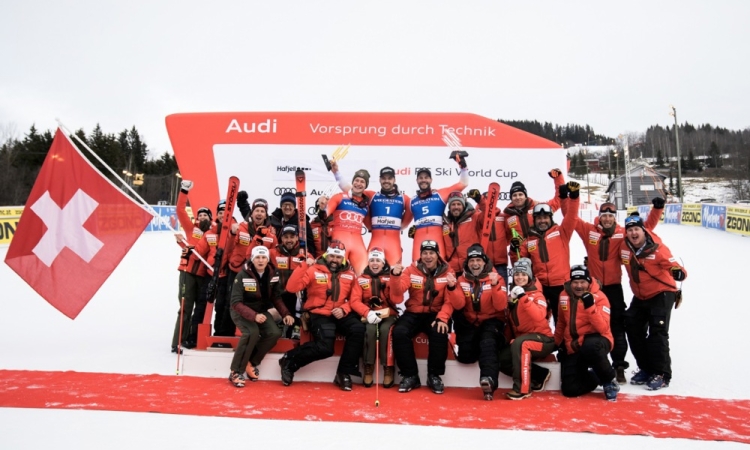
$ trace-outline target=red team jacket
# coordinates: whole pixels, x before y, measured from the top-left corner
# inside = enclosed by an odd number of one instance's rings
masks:
[[[477,280],[471,275],[463,274],[458,280],[458,284],[464,297],[465,305],[463,309],[463,313],[469,323],[477,326],[488,319],[493,318],[505,320],[505,311],[507,307],[507,297],[503,276],[499,277],[497,285],[492,286],[487,275]]]
[[[306,262],[302,262],[289,279],[286,286],[288,292],[295,293],[307,288],[307,298],[303,306],[303,311],[325,316],[331,316],[331,311],[335,308],[342,308],[346,314],[351,313],[351,307],[348,301],[356,278],[354,271],[347,265],[343,266],[337,273],[332,274],[323,260],[319,259],[314,265],[308,266]]]
[[[530,228],[528,237],[521,247],[521,256],[530,258],[532,262],[533,272],[536,278],[545,286],[561,286],[569,279],[570,265],[570,252],[569,245],[576,226],[578,216],[579,198],[574,199],[564,199],[562,202],[564,217],[561,225],[553,224],[545,233],[541,234]]]
[[[391,289],[396,296],[402,296],[408,291],[409,297],[405,304],[406,311],[418,314],[437,312],[437,319],[447,323],[454,311],[463,308],[465,301],[462,292],[457,285],[452,291],[448,289],[446,275],[452,271],[446,263],[441,261],[434,276],[428,276],[421,268],[421,263],[416,262],[406,268],[398,275],[391,275]]]
[[[556,347],[564,342],[568,353],[575,353],[583,341],[585,335],[598,333],[607,339],[610,343],[610,349],[614,344],[613,336],[610,327],[610,303],[600,288],[596,280],[592,280],[589,291],[594,297],[595,301],[593,306],[585,308],[583,302],[572,293],[569,283],[565,283],[565,290],[560,294],[558,308],[558,320],[554,335]]]

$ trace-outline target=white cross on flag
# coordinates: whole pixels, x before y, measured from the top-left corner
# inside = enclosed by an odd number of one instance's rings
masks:
[[[74,320],[113,271],[152,219],[151,213],[124,194],[108,180],[86,159],[63,132],[59,128],[29,197],[4,261],[35,290],[53,306]]]

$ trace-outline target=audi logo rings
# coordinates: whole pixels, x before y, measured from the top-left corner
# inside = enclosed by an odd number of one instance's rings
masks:
[[[274,195],[276,196],[280,196],[286,193],[296,193],[296,189],[291,187],[276,187],[274,190]]]

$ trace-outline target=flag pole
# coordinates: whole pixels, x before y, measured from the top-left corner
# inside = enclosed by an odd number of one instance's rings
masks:
[[[68,137],[72,136],[77,141],[118,180],[127,187],[130,192],[151,215],[155,217],[159,215],[145,200],[106,163],[78,136],[74,133],[71,133],[69,128],[63,124],[59,118],[55,118],[58,125],[65,132]],[[208,263],[204,258],[193,249],[191,249],[194,255],[208,268],[209,272],[213,273],[213,266]],[[172,227],[171,223],[167,222],[166,225],[172,233],[178,233],[178,231]],[[186,245],[188,243],[183,237],[183,241]]]

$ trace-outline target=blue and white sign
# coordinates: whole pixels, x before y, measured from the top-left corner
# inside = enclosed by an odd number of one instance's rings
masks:
[[[726,214],[726,206],[703,204],[701,212],[701,225],[706,228],[710,228],[722,230],[725,230]]]
[[[170,229],[178,230],[178,223],[175,206],[152,206],[152,208],[159,214],[153,218],[144,232],[163,231],[170,231]]]
[[[664,212],[664,224],[681,224],[682,204],[666,204]]]

